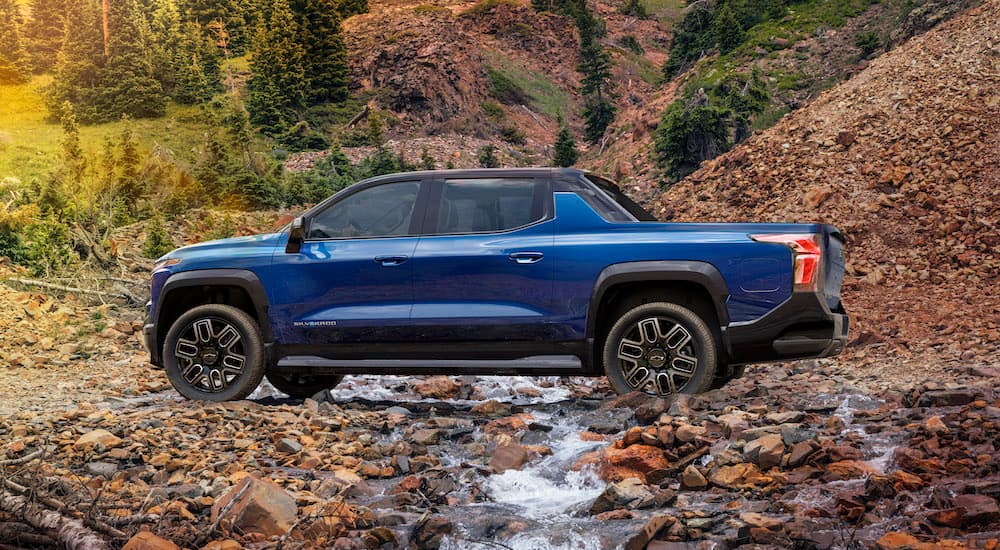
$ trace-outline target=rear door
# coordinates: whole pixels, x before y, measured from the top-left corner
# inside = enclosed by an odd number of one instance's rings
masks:
[[[558,339],[551,331],[552,290],[554,269],[552,204],[550,183],[547,178],[523,177],[475,177],[434,181],[424,224],[424,231],[413,258],[414,296],[411,323],[423,342],[531,342]]]

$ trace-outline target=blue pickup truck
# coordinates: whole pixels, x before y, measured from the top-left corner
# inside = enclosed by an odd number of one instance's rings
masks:
[[[581,170],[539,168],[412,172],[374,178],[353,185],[313,207],[278,233],[205,242],[175,250],[156,261],[144,337],[153,363],[165,368],[172,385],[187,398],[220,401],[245,398],[266,377],[278,390],[300,398],[336,385],[345,374],[606,375],[617,392],[641,391],[662,396],[703,392],[742,375],[745,365],[756,362],[836,355],[846,343],[849,322],[839,295],[844,273],[843,238],[834,226],[815,224],[723,224],[659,223],[607,179]]]

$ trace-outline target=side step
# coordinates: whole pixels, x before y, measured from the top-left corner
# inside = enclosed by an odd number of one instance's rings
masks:
[[[401,374],[416,375],[439,374],[455,375],[459,374],[536,375],[583,375],[583,368],[580,359],[574,356],[535,356],[512,360],[451,360],[443,359],[421,360],[371,359],[369,360],[337,360],[311,356],[288,356],[278,362],[275,370],[335,374]]]

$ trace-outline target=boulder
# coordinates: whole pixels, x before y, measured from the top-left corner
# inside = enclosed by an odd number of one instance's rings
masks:
[[[490,400],[478,404],[472,407],[470,411],[473,414],[497,417],[510,415],[513,407],[507,403],[502,403],[496,400]]]
[[[680,488],[686,490],[700,490],[705,488],[708,486],[708,482],[699,470],[692,465],[688,465],[682,473],[680,480]]]
[[[962,524],[966,525],[973,524],[988,524],[1000,518],[1000,509],[996,499],[986,495],[976,494],[963,494],[953,498],[953,506],[961,512]]]
[[[663,450],[659,448],[641,444],[636,444],[622,449],[608,448],[604,452],[600,462],[600,474],[603,479],[610,481],[619,481],[633,476],[646,481],[646,475],[654,470],[665,469],[669,468],[669,462],[664,455]]]
[[[462,385],[455,382],[450,378],[446,376],[435,376],[418,383],[414,384],[413,389],[417,394],[424,398],[445,399],[450,399],[456,397]]]
[[[267,537],[285,534],[295,522],[298,510],[294,498],[282,488],[268,480],[247,476],[227,493],[218,499],[212,507],[211,518],[213,523],[220,519],[220,514],[225,514],[220,523],[244,532],[257,532]]]
[[[706,428],[702,426],[697,426],[688,424],[684,424],[676,428],[675,433],[675,439],[683,443],[687,443],[693,441],[698,437],[704,435]]]
[[[594,501],[589,510],[590,515],[594,515],[621,508],[640,508],[644,503],[652,501],[653,495],[644,484],[643,480],[636,478],[628,478],[621,481],[609,484],[601,495]]]
[[[769,434],[756,439],[748,443],[744,448],[744,458],[750,462],[758,464],[763,471],[779,465],[783,454],[786,449],[781,436],[777,434]]]
[[[643,529],[629,539],[624,546],[624,550],[642,550],[648,548],[653,548],[651,541],[657,537],[661,532],[677,523],[677,518],[664,514],[658,514],[649,519]]]

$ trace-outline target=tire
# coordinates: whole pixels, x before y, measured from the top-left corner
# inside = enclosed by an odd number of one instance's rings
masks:
[[[265,377],[276,389],[294,398],[308,398],[323,390],[335,387],[343,380],[344,376],[340,375],[287,374],[275,372],[268,372]]]
[[[605,341],[603,355],[605,373],[616,392],[622,394],[634,391],[641,391],[663,397],[681,393],[690,394],[702,393],[711,390],[717,367],[717,343],[709,326],[701,317],[683,306],[666,302],[654,302],[633,307],[622,314],[612,327]]]
[[[209,304],[193,308],[179,317],[168,330],[163,351],[166,374],[173,387],[187,399],[219,402],[243,399],[256,389],[263,377],[265,368],[265,354],[258,325],[250,315],[236,307],[220,304]]]

